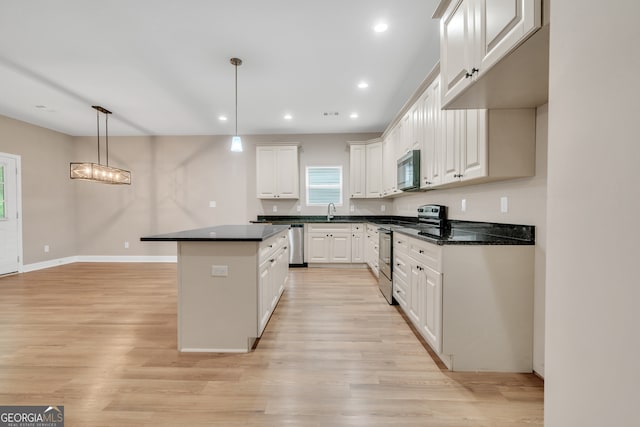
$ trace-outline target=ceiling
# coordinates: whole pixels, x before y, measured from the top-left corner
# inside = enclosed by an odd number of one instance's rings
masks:
[[[439,0],[253,0],[112,0],[108,1],[80,0],[0,0],[0,114],[75,136],[96,134],[96,113],[90,105],[100,105],[113,112],[109,119],[109,135],[234,135],[234,68],[228,59],[239,56],[244,62],[238,69],[238,134],[264,134],[382,132],[437,62],[439,57],[438,22],[430,18]],[[381,20],[389,24],[387,32],[375,33],[372,27]],[[356,86],[363,80],[370,85],[364,90]],[[221,114],[228,117],[226,123],[218,119]],[[291,113],[290,121],[282,118]]]

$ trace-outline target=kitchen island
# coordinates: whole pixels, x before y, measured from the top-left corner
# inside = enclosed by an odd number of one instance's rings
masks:
[[[284,225],[226,225],[144,237],[140,241],[177,241],[178,263],[178,350],[182,352],[249,352],[253,347],[255,342],[261,335],[285,288],[288,272],[289,251],[288,226]]]

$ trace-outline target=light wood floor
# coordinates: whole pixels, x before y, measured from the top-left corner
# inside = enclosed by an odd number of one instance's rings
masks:
[[[181,354],[176,351],[176,266],[172,264],[102,264],[78,263],[0,279],[0,405],[65,405],[66,426],[392,426],[515,426],[543,424],[543,382],[535,376],[518,374],[451,373],[435,361],[410,328],[396,307],[386,304],[368,270],[320,269],[291,269],[289,286],[255,350],[248,354]]]

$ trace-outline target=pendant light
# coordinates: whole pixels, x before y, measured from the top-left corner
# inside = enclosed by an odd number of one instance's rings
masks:
[[[230,63],[235,66],[235,132],[232,138],[231,151],[234,152],[242,152],[243,150],[241,138],[238,135],[237,125],[238,119],[237,82],[237,70],[238,66],[242,65],[242,60],[234,57],[230,59]]]
[[[122,184],[131,185],[131,172],[126,170],[109,166],[108,139],[108,116],[112,113],[100,106],[91,106],[96,110],[97,118],[97,135],[98,157],[98,163],[86,162],[82,163],[70,162],[70,178],[95,182],[111,184]],[[105,115],[106,156],[106,164],[103,165],[100,160],[100,130],[99,132],[100,113]]]

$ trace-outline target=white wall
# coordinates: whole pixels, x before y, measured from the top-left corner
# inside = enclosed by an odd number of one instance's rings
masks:
[[[552,427],[638,426],[640,335],[637,328],[640,323],[640,281],[638,277],[640,230],[640,198],[638,117],[640,92],[640,24],[640,1],[622,0],[608,3],[597,0],[564,0],[553,2],[551,17],[549,115],[548,231],[547,255],[545,425]]]

